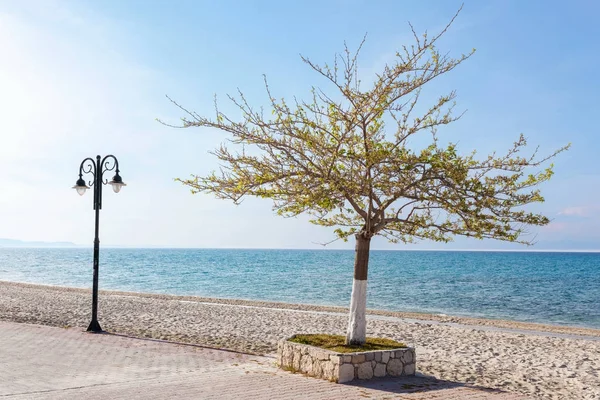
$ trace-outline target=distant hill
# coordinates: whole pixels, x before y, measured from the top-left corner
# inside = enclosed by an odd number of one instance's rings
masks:
[[[8,239],[0,238],[0,247],[77,247],[77,245],[71,242],[54,242],[32,241],[25,241],[13,239]]]

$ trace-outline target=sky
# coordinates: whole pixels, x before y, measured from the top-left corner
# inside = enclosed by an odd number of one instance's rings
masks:
[[[269,200],[249,199],[238,205],[203,194],[194,195],[173,178],[206,174],[219,165],[209,152],[227,139],[226,133],[203,129],[176,129],[159,124],[156,119],[177,124],[183,113],[166,99],[165,94],[200,114],[213,115],[213,96],[223,99],[222,110],[232,110],[225,102],[226,95],[241,89],[254,106],[266,105],[262,76],[266,74],[276,97],[306,97],[311,87],[326,84],[300,60],[300,53],[319,63],[331,62],[346,42],[352,49],[368,34],[359,62],[361,75],[367,83],[394,55],[402,45],[411,44],[410,21],[418,32],[437,32],[450,20],[463,1],[389,1],[331,0],[292,2],[270,1],[126,1],[0,0],[0,237],[32,241],[66,241],[89,246],[93,241],[94,217],[91,192],[80,198],[71,188],[78,177],[79,163],[87,156],[114,154],[119,160],[122,179],[128,184],[118,195],[105,187],[100,222],[100,245],[142,247],[317,248],[334,238],[332,229],[311,225],[308,217],[282,218],[274,214]],[[540,188],[547,201],[530,209],[544,213],[553,221],[547,226],[530,228],[533,247],[500,242],[459,238],[453,243],[390,244],[376,237],[372,249],[417,249],[600,250],[600,184],[598,114],[600,79],[597,74],[600,2],[592,1],[464,1],[463,11],[440,43],[440,50],[456,56],[476,48],[476,54],[452,72],[429,84],[428,93],[439,94],[457,89],[457,109],[467,111],[459,121],[438,131],[439,136],[458,143],[460,152],[476,149],[481,156],[509,148],[522,132],[544,154],[572,142],[571,149],[555,158],[555,176]],[[353,248],[353,243],[334,242],[326,248]]]

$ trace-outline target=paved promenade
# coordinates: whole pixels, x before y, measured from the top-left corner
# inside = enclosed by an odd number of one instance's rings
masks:
[[[171,399],[370,399],[485,399],[525,399],[520,396],[419,377],[415,378],[387,379],[355,384],[336,384],[278,370],[272,357],[261,357],[214,349],[106,334],[88,334],[77,328],[65,329],[0,321],[0,399]]]

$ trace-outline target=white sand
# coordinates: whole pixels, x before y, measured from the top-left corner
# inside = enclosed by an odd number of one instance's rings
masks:
[[[443,379],[500,389],[546,399],[600,399],[600,330],[562,327],[512,322],[406,313],[376,312],[369,315],[367,335],[392,338],[416,347],[418,372]],[[201,344],[255,353],[272,353],[276,348],[276,342],[295,333],[327,333],[344,334],[347,321],[343,308],[299,305],[263,302],[101,291],[99,317],[103,329],[116,333]],[[0,282],[0,320],[63,326],[88,327],[91,297],[88,290]]]

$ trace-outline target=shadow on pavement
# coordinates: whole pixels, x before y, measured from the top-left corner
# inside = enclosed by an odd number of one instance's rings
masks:
[[[258,354],[249,352],[244,352],[231,349],[216,347],[208,345],[192,343],[182,342],[166,339],[159,339],[148,337],[142,337],[119,333],[104,331],[92,334],[107,335],[138,340],[159,343],[200,348],[211,350],[214,350],[250,356],[263,356],[262,354]]]
[[[500,390],[486,388],[475,386],[465,383],[438,379],[434,377],[417,374],[417,376],[407,376],[394,378],[390,377],[380,378],[376,378],[369,380],[357,380],[342,384],[344,385],[389,392],[395,394],[405,394],[421,392],[426,392],[457,388],[462,387],[467,387],[471,390],[481,391],[483,393],[507,393]]]

